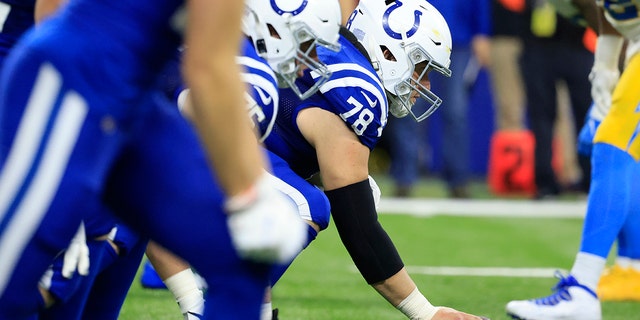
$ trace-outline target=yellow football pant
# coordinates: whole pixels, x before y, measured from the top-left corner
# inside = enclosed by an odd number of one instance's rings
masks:
[[[612,95],[612,104],[611,109],[598,128],[594,139],[594,143],[606,143],[614,146],[630,154],[636,161],[640,160],[640,138],[638,138],[640,127],[640,54],[635,54],[629,61]]]

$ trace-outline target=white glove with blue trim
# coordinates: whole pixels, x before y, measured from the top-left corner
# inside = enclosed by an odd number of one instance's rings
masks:
[[[64,257],[62,269],[62,275],[66,278],[72,278],[76,270],[81,275],[86,276],[89,272],[89,249],[86,242],[86,234],[84,224],[81,220],[78,230],[72,239],[68,247],[64,253]]]
[[[300,218],[295,202],[276,188],[278,179],[265,172],[250,190],[229,199],[225,205],[229,215],[227,222],[232,241],[240,257],[257,262],[268,263],[290,263],[303,248],[307,240],[307,224]]]

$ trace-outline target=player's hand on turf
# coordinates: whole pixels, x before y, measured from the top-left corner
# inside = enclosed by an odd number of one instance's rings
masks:
[[[89,250],[86,241],[86,234],[84,224],[81,220],[80,225],[75,235],[72,239],[64,254],[64,257],[62,269],[62,275],[66,278],[72,278],[76,270],[77,270],[80,275],[88,275],[89,269]]]
[[[226,206],[229,213],[228,224],[233,244],[241,257],[252,261],[268,263],[289,263],[302,250],[306,242],[307,234],[307,225],[300,217],[296,206],[292,200],[276,188],[275,178],[265,173],[251,189],[241,195],[233,197],[227,201]]]
[[[437,313],[433,316],[431,320],[490,320],[486,317],[477,316],[458,311],[451,308],[444,307],[440,307]]]

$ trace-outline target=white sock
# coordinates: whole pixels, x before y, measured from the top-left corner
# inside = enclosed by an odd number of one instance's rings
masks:
[[[432,305],[420,292],[416,287],[413,292],[395,307],[399,310],[404,314],[411,320],[431,320],[439,308]]]
[[[570,272],[573,277],[581,284],[586,286],[595,292],[598,282],[606,264],[606,259],[602,257],[592,254],[583,252],[579,252],[576,257],[574,264]]]
[[[264,304],[263,302],[261,309],[261,313],[260,320],[272,320],[273,311],[272,310],[272,303],[270,302],[265,302]]]
[[[166,279],[164,282],[167,287],[173,294],[183,314],[189,312],[202,315],[204,311],[204,300],[202,291],[199,288],[194,274],[191,269],[186,269]]]

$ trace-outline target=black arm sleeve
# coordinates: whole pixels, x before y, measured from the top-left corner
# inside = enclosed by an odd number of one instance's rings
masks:
[[[365,180],[348,186],[325,192],[330,202],[332,216],[338,232],[343,243],[355,264],[366,281],[370,284],[377,283],[387,279],[402,269],[404,265],[393,243],[378,221],[371,189],[368,180]]]

